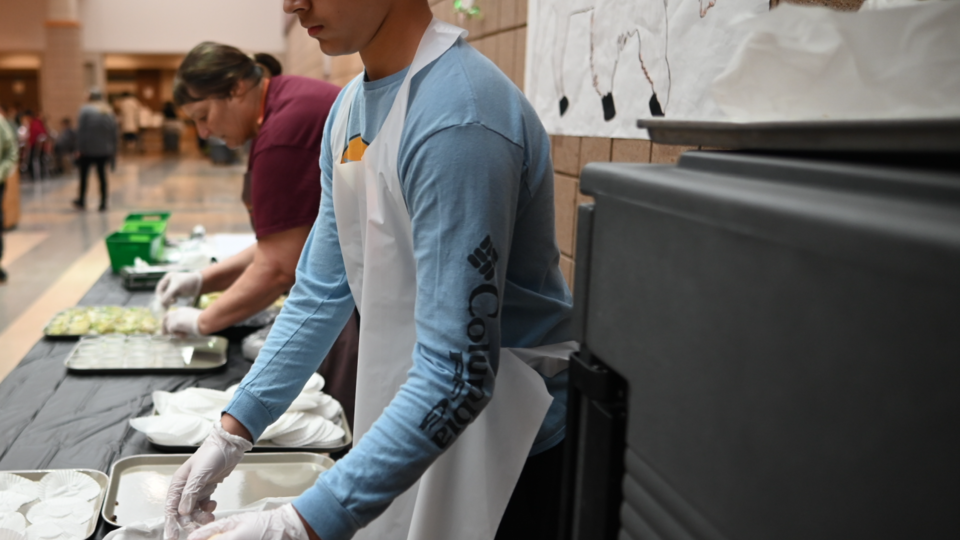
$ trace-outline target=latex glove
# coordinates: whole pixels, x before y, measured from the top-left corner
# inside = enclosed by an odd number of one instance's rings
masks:
[[[289,503],[273,510],[258,512],[250,512],[237,514],[201,527],[189,535],[188,540],[207,540],[218,534],[223,534],[216,540],[308,540],[308,534],[297,512]]]
[[[162,334],[173,334],[179,337],[197,337],[201,335],[198,324],[198,320],[202,310],[186,307],[182,307],[166,313],[162,322]]]
[[[188,532],[198,524],[203,525],[214,521],[212,513],[217,504],[210,498],[219,483],[227,477],[241,460],[244,453],[253,448],[253,443],[244,438],[227,433],[217,421],[214,429],[192,456],[177,470],[172,479],[167,495],[164,512],[165,516],[164,540],[176,540],[180,537],[178,525],[184,527]]]
[[[203,278],[201,272],[169,272],[163,276],[156,286],[155,293],[159,298],[164,308],[168,308],[176,302],[177,298],[186,297],[196,297],[200,293],[203,282]]]

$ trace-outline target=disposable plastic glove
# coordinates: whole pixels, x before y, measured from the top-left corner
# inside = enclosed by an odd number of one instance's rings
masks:
[[[241,460],[244,454],[252,448],[253,443],[244,438],[227,433],[217,421],[214,429],[200,447],[174,474],[166,497],[164,540],[177,540],[179,536],[178,523],[188,531],[197,526],[212,522],[216,502],[209,499],[217,485],[227,477]]]
[[[250,512],[239,514],[211,523],[200,528],[189,535],[188,540],[207,540],[218,534],[223,534],[216,540],[308,540],[308,535],[297,512],[291,504],[286,504],[273,510],[258,512]]]
[[[169,272],[158,282],[155,293],[159,298],[164,308],[168,308],[176,302],[177,298],[190,297],[196,297],[200,293],[203,282],[203,278],[201,272]]]
[[[197,337],[201,335],[198,324],[198,320],[202,310],[184,307],[168,312],[164,317],[162,323],[162,330],[163,334],[172,334],[181,337]]]

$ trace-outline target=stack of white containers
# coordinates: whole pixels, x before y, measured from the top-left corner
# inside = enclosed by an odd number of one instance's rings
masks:
[[[75,470],[49,471],[38,483],[12,473],[0,473],[0,540],[80,540],[87,536],[90,519],[96,519],[97,511],[95,507],[101,488],[97,482],[87,475]]]

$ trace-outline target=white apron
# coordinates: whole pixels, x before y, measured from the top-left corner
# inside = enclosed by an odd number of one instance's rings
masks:
[[[396,166],[412,76],[450,48],[466,31],[434,19],[424,34],[415,57],[381,129],[360,162],[337,164],[345,141],[349,112],[362,78],[362,73],[346,90],[331,132],[331,155],[334,160],[332,195],[338,231],[350,289],[361,314],[354,435],[355,445],[371,427],[407,379],[417,338],[414,317],[417,285],[410,219],[402,193]],[[409,490],[396,499],[387,510],[354,537],[361,540],[492,540],[552,398],[538,373],[531,366],[550,376],[563,369],[563,362],[575,347],[573,342],[517,351],[502,348],[494,396],[477,418]]]

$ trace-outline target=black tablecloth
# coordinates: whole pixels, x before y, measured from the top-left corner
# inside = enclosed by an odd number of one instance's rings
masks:
[[[239,342],[230,344],[226,369],[212,374],[190,375],[106,376],[68,374],[64,363],[75,342],[41,339],[0,385],[0,470],[80,468],[96,469],[109,474],[110,465],[119,458],[139,454],[158,452],[143,435],[129,427],[128,419],[149,414],[153,407],[151,393],[155,390],[175,391],[196,386],[222,390],[240,381],[252,365],[242,358]],[[107,271],[81,300],[80,305],[146,306],[153,293],[125,291],[119,277]],[[102,523],[94,538],[100,538],[104,533]]]

